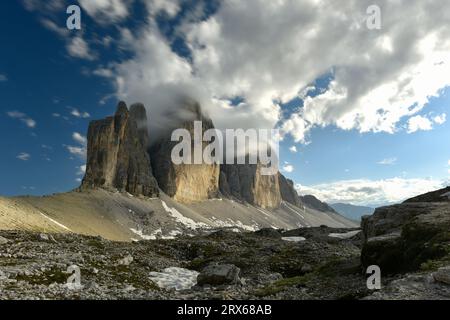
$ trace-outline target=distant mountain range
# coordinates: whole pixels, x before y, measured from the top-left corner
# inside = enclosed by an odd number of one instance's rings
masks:
[[[338,213],[346,217],[355,221],[360,221],[362,216],[367,215],[372,215],[375,209],[371,207],[361,206],[354,205],[345,203],[335,203],[329,205]]]

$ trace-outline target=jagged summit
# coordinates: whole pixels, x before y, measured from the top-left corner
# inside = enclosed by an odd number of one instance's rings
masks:
[[[148,138],[143,130],[138,130],[138,126],[136,120],[130,113],[124,102],[119,102],[115,115],[102,120],[97,120],[90,123],[88,131],[87,162],[86,173],[82,183],[81,188],[91,188],[100,187],[108,189],[116,189],[126,191],[135,195],[142,195],[151,197],[159,195],[159,191],[157,183],[152,174],[150,159],[143,144]]]

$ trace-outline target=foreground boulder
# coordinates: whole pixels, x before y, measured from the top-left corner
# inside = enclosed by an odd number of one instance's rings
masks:
[[[198,275],[197,280],[198,285],[213,285],[213,286],[217,285],[236,284],[240,283],[239,272],[240,274],[240,269],[234,265],[228,264],[211,264],[202,270],[202,272]]]
[[[390,274],[401,273],[443,265],[450,263],[450,202],[435,202],[436,197],[420,196],[415,199],[432,200],[431,202],[406,201],[402,204],[378,208],[372,216],[366,216],[362,218],[363,240],[363,246],[361,256],[362,264],[366,267],[370,265],[379,265],[384,274]]]
[[[100,187],[107,189],[115,189],[128,192],[133,195],[158,196],[159,192],[157,183],[152,174],[150,159],[147,153],[145,144],[148,140],[146,122],[146,115],[144,107],[136,106],[131,114],[124,102],[120,102],[114,116],[101,120],[91,122],[88,131],[87,162],[86,173],[82,183],[81,189]],[[140,119],[134,117],[139,115]]]

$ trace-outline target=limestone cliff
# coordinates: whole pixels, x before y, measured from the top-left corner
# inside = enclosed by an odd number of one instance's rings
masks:
[[[202,121],[202,133],[209,129],[214,128],[212,120],[205,116],[202,112],[199,104],[193,101],[184,101],[180,108],[179,113],[170,115],[171,123],[166,132],[150,147],[149,151],[153,166],[153,173],[158,182],[160,188],[168,195],[177,201],[187,203],[205,200],[217,197],[219,188],[219,164],[173,164],[171,157],[171,153],[174,146],[178,144],[178,141],[171,141],[172,130],[177,129],[187,129],[193,139],[194,136],[194,121]],[[202,142],[202,151],[209,143]]]
[[[88,131],[87,162],[86,173],[81,188],[89,188],[100,187],[108,189],[116,189],[129,192],[134,195],[142,195],[151,197],[159,195],[158,185],[152,174],[150,159],[146,151],[146,146],[148,138],[145,109],[139,105],[133,107],[130,113],[125,103],[121,101],[114,116],[101,120],[91,122]]]
[[[280,177],[277,175],[261,175],[261,171],[262,165],[258,164],[225,164],[221,166],[221,183],[220,181],[221,192],[226,196],[231,196],[259,207],[272,209],[280,206],[282,200],[278,178]]]
[[[294,205],[299,207],[303,205],[300,199],[296,190],[295,190],[293,181],[285,177],[280,173],[278,173],[278,178],[280,191],[282,200],[283,200]]]

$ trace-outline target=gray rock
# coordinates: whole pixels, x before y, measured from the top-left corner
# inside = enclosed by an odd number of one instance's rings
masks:
[[[446,266],[446,267],[439,268],[438,271],[433,274],[433,277],[436,282],[444,283],[445,284],[450,285],[450,266]]]
[[[229,264],[212,264],[203,269],[202,272],[198,275],[197,279],[198,285],[204,285],[208,284],[218,286],[216,285],[233,284],[239,284],[240,280],[239,276],[240,270],[239,268],[233,265]]]
[[[50,241],[50,239],[48,235],[43,233],[39,234],[39,236],[40,240],[45,241]]]
[[[1,236],[0,237],[0,245],[2,245],[8,243],[9,240]]]
[[[123,258],[118,261],[118,265],[128,266],[132,263],[134,259],[131,255],[127,255],[127,256]]]

